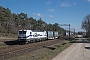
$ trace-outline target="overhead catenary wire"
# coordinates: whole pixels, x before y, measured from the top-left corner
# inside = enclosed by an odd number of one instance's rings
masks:
[[[2,1],[0,0],[0,3],[4,4],[6,7],[10,9],[11,8],[15,10],[20,13],[22,12],[23,13],[27,12],[26,13],[29,17],[31,16],[29,14],[31,13],[24,11],[26,10],[21,9],[21,8],[16,6],[9,2],[5,0]]]
[[[4,4],[6,7],[4,8],[9,8],[9,7],[19,12],[21,12],[19,10],[9,5],[4,2],[3,2],[0,0],[0,3]],[[5,1],[6,0],[4,0],[4,1]]]

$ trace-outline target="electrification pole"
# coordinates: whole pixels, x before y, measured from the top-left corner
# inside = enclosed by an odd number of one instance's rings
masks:
[[[69,40],[70,38],[70,24],[59,24],[59,26],[69,26]]]
[[[69,25],[69,40],[70,38],[70,23]]]

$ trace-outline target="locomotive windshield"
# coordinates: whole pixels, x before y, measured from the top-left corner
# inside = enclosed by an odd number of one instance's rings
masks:
[[[26,34],[26,31],[19,31],[19,34]]]

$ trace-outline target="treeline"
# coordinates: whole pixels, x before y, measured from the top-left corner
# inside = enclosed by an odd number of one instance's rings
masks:
[[[48,23],[50,24],[48,24],[40,18],[40,19],[37,20],[32,17],[28,17],[27,14],[21,12],[20,14],[16,14],[11,12],[11,10],[7,8],[2,8],[4,7],[0,6],[0,33],[4,33],[13,34],[17,34],[18,30],[23,29],[28,29],[37,30],[35,29],[40,30],[46,30],[53,31],[51,30],[58,31],[60,34],[61,32],[59,31],[64,31],[64,29],[60,27],[58,23],[52,24]]]
[[[86,36],[89,37],[90,37],[90,14],[89,14],[87,15],[86,15],[82,22],[82,27],[86,32]]]

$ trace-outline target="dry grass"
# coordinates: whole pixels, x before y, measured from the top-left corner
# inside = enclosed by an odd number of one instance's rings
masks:
[[[64,45],[61,43],[67,43],[69,41],[62,41],[64,42],[60,42],[56,44],[49,46],[44,46],[43,48],[30,52],[20,56],[14,57],[7,59],[8,60],[49,60],[55,56],[61,51],[65,49],[66,47],[70,46],[69,42],[68,44],[64,44]]]
[[[67,43],[68,44],[62,45],[60,44],[60,45],[59,44],[53,46],[54,48],[56,48],[55,50],[52,50],[50,52],[48,52],[49,53],[41,57],[39,59],[36,60],[50,60],[54,57],[59,53],[71,45],[72,43]],[[58,46],[58,47],[57,47]],[[56,47],[57,47],[57,48]]]

